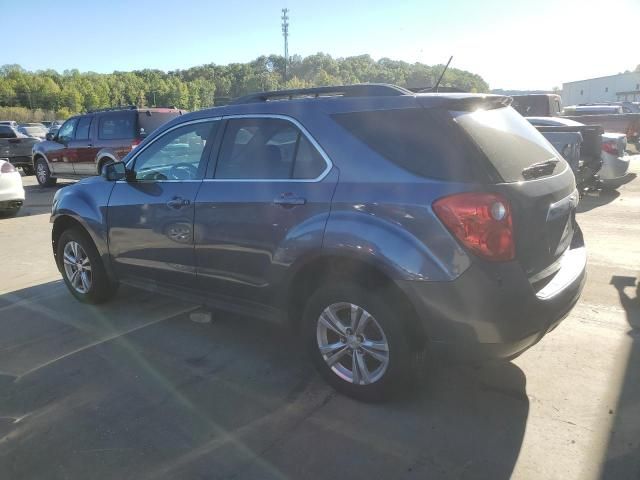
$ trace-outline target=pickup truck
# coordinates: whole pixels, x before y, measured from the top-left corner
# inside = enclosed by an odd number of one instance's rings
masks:
[[[601,125],[606,132],[621,133],[626,134],[628,143],[636,144],[636,149],[640,149],[640,113],[601,113],[590,106],[572,106],[563,108],[560,96],[555,94],[532,94],[528,95],[514,95],[512,106],[525,117],[560,117],[573,120],[588,125]]]
[[[12,126],[6,124],[0,126],[0,159],[7,160],[16,167],[21,167],[26,175],[34,175],[31,158],[32,147],[41,141],[37,138],[31,137],[20,132]]]
[[[586,125],[564,118],[557,118],[553,120],[548,117],[527,117],[527,119],[564,157],[572,168],[576,177],[576,182],[580,193],[590,190],[596,190],[600,188],[598,173],[602,166],[602,140],[603,130],[601,126]]]

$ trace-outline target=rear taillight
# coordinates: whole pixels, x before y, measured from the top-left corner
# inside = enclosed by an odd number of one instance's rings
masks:
[[[619,153],[617,148],[615,144],[610,142],[606,142],[602,143],[602,150],[607,153],[615,156],[619,156]]]
[[[0,173],[12,173],[17,171],[17,170],[14,165],[8,162],[2,162],[2,166],[0,168]]]
[[[135,149],[141,142],[141,139],[134,139],[132,142],[131,146],[131,150]]]
[[[433,203],[433,209],[440,220],[462,244],[478,256],[491,261],[507,261],[515,258],[515,247],[513,235],[512,216],[510,204],[503,196],[492,193],[480,193],[473,192],[453,195],[441,198]]]

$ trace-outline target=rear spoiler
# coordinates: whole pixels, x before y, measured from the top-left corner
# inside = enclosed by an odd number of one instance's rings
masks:
[[[473,111],[479,109],[492,109],[510,106],[513,100],[511,97],[499,95],[465,94],[419,94],[415,96],[423,106],[432,108],[436,107],[456,111]]]

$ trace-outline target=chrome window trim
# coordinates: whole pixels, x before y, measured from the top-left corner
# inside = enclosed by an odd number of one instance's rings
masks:
[[[197,180],[153,180],[153,182],[158,183],[195,182],[259,182],[298,183],[314,183],[321,182],[329,173],[333,166],[331,159],[304,126],[296,119],[286,115],[278,114],[234,114],[230,115],[203,118],[177,124],[156,137],[133,155],[126,164],[127,169],[136,160],[138,156],[152,144],[172,131],[178,128],[192,124],[240,118],[272,118],[284,120],[289,122],[296,126],[312,145],[321,156],[325,162],[326,167],[320,175],[312,179],[285,179],[271,178],[267,179],[251,178],[227,179],[206,178]],[[127,180],[119,180],[115,183],[127,183]]]
[[[226,120],[231,119],[271,118],[284,120],[289,122],[296,126],[299,130],[307,139],[321,156],[325,162],[326,166],[324,170],[316,177],[312,179],[292,179],[266,178],[268,179],[252,178],[225,179],[205,178],[202,182],[251,182],[262,183],[266,182],[289,183],[314,183],[321,182],[329,173],[333,167],[333,163],[326,153],[304,126],[300,122],[294,118],[286,115],[278,114],[232,114],[221,117]]]

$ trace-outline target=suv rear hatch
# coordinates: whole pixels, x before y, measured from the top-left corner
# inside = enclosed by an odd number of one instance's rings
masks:
[[[183,114],[184,111],[172,108],[163,108],[161,109],[142,109],[138,110],[138,116],[137,133],[136,137],[142,139],[151,134],[156,129],[174,118]]]
[[[494,179],[490,190],[501,194],[511,202],[517,261],[521,264],[532,282],[538,281],[554,272],[554,265],[570,245],[575,227],[575,211],[578,200],[574,176],[568,165],[553,147],[532,125],[513,109],[498,102],[489,102],[486,108],[450,111],[456,124],[469,136],[484,158],[489,176]]]

